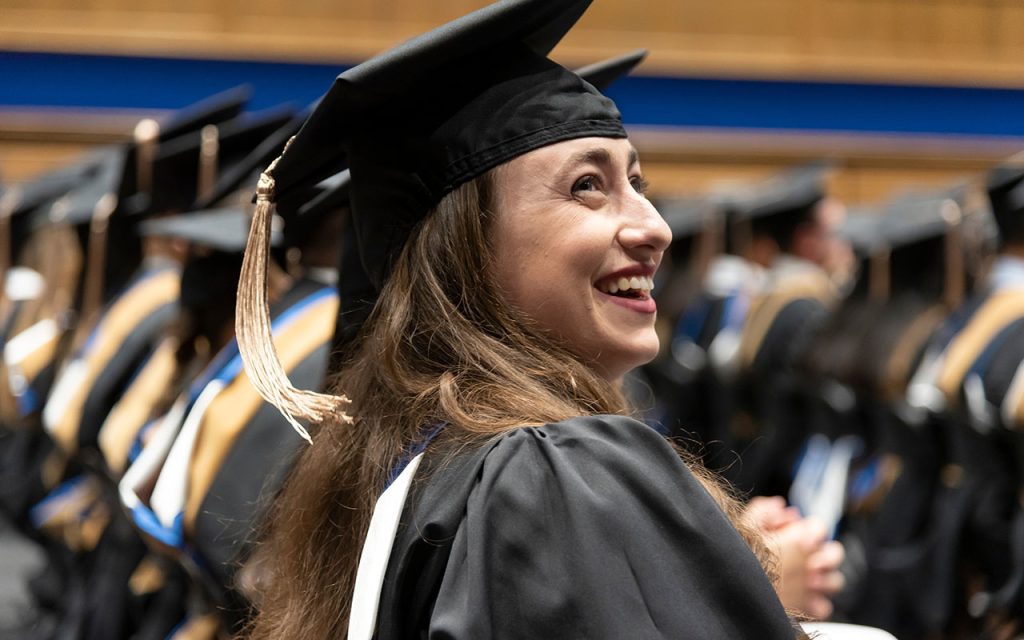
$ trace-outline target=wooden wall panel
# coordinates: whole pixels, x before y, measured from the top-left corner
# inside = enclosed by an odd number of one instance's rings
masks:
[[[835,159],[838,167],[832,183],[835,194],[851,204],[868,204],[880,201],[896,190],[910,186],[941,186],[981,173],[999,161],[1024,148],[1024,142],[922,140],[912,144],[899,140],[845,136],[826,136],[740,132],[669,132],[634,128],[630,138],[640,151],[643,170],[651,184],[653,195],[689,195],[703,193],[732,183],[756,180],[786,168],[825,157]],[[92,139],[86,133],[69,131],[56,135],[43,131],[32,131],[29,123],[16,132],[0,130],[0,179],[9,184],[20,183],[72,159],[93,144],[107,143],[127,138],[127,116],[94,121]]]
[[[1024,87],[1024,3],[1019,0],[693,0],[596,0],[559,53],[568,64],[579,64],[629,48],[648,47],[652,52],[646,68],[659,73],[850,79]],[[298,59],[352,62],[484,4],[484,0],[55,0],[0,0],[0,49],[75,51]]]

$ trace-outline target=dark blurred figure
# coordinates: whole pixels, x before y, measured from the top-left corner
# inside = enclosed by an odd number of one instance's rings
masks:
[[[963,296],[966,275],[962,234],[964,217],[958,199],[941,194],[899,198],[887,204],[868,227],[872,232],[855,243],[862,257],[860,273],[852,292],[820,337],[820,350],[804,365],[818,376],[820,402],[812,427],[815,432],[802,458],[792,496],[798,502],[813,502],[820,481],[815,476],[815,455],[829,465],[838,479],[830,504],[837,520],[846,512],[838,534],[849,552],[845,569],[848,587],[836,604],[841,617],[886,628],[904,638],[920,631],[920,619],[928,601],[914,585],[919,585],[927,568],[923,558],[929,538],[928,523],[939,456],[934,434],[922,429],[905,401],[908,386],[929,338]]]
[[[730,359],[736,375],[736,409],[731,419],[727,441],[740,458],[725,474],[739,490],[760,495],[786,495],[792,480],[793,467],[807,435],[806,383],[796,365],[829,315],[839,293],[825,265],[837,262],[835,230],[845,214],[842,205],[827,197],[825,185],[826,169],[818,165],[786,174],[767,186],[763,195],[739,212],[737,249],[752,262],[764,269],[761,284],[751,298]]]
[[[999,234],[998,251],[987,278],[980,282],[976,290],[933,335],[907,396],[910,404],[927,415],[926,423],[939,439],[941,459],[930,525],[935,542],[929,547],[929,562],[934,568],[924,590],[931,602],[925,620],[928,629],[944,629],[955,637],[972,637],[982,634],[1005,638],[1021,632],[1021,590],[1024,579],[1024,520],[1021,515],[1020,492],[1019,420],[1013,409],[1014,379],[1024,355],[1020,346],[1024,321],[1024,212],[1024,167],[1010,162],[991,171],[986,184],[991,210]]]

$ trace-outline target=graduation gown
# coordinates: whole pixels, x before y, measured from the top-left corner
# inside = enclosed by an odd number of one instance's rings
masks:
[[[58,378],[43,413],[44,424],[54,439],[69,453],[82,449],[95,449],[101,426],[136,371],[163,336],[164,331],[177,316],[177,304],[180,287],[180,269],[171,263],[144,267],[123,292],[110,302],[82,349],[67,364]]]
[[[671,435],[685,442],[696,438],[705,463],[712,469],[727,466],[735,459],[731,452],[730,424],[736,403],[734,379],[737,362],[737,348],[747,310],[763,276],[760,268],[736,256],[724,255],[717,257],[711,264],[701,292],[685,308],[675,324],[668,354],[644,368],[651,374],[663,413],[659,418]]]
[[[927,529],[931,534],[924,563],[929,567],[929,578],[917,592],[924,626],[929,629],[943,629],[966,617],[964,602],[976,586],[990,594],[988,608],[1011,607],[1023,578],[1018,568],[1024,560],[1024,551],[1017,540],[1015,511],[1019,511],[1013,451],[1000,427],[1001,409],[1008,388],[1014,359],[1020,356],[1021,323],[1024,318],[1024,271],[1009,269],[1014,261],[1003,258],[998,261],[988,288],[974,297],[938,331],[915,377],[913,390],[924,399],[921,389],[931,388],[931,397],[935,399],[931,424],[943,450],[942,471],[936,483]],[[965,566],[971,568],[973,587],[959,577]]]
[[[233,626],[241,622],[245,603],[231,590],[235,571],[245,557],[265,501],[273,495],[301,441],[276,409],[262,400],[246,376],[235,343],[226,346],[165,417],[120,482],[121,501],[129,511],[136,527],[158,548],[181,563],[203,587],[180,632],[182,638],[213,637],[224,622]],[[310,387],[321,387],[338,308],[336,288],[310,280],[302,280],[274,307],[272,329],[275,347],[290,378]]]
[[[794,638],[794,630],[760,564],[718,506],[659,434],[637,421],[621,416],[578,417],[556,424],[510,431],[486,445],[450,455],[428,450],[408,498],[384,578],[378,619],[377,640],[416,638],[674,638]]]
[[[799,375],[796,366],[826,322],[836,294],[826,273],[812,263],[789,256],[781,256],[769,272],[764,290],[751,303],[743,325],[737,356],[742,369],[737,391],[740,410],[732,416],[731,445],[742,455],[742,462],[726,472],[728,478],[739,490],[760,495],[784,495],[789,491],[794,466],[807,437],[810,418],[806,380]]]
[[[225,391],[209,408],[190,463],[189,477],[190,483],[185,512],[185,532],[212,581],[212,595],[227,625],[236,632],[244,622],[248,606],[236,589],[235,578],[238,568],[246,560],[266,510],[276,495],[303,441],[287,423],[276,407],[262,400],[244,375]],[[310,279],[302,279],[271,310],[275,319],[290,309],[301,307],[300,314],[274,335],[275,347],[292,383],[302,389],[323,389],[339,302],[335,289]]]

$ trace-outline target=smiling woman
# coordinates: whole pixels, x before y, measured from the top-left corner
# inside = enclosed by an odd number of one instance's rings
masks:
[[[656,305],[651,295],[651,280],[671,239],[671,230],[644,195],[645,186],[636,150],[624,139],[584,138],[537,149],[512,160],[497,169],[496,219],[493,224],[494,274],[508,303],[549,331],[582,360],[610,380],[618,383],[626,372],[656,357],[659,344],[654,328]]]
[[[740,520],[736,504],[706,471],[680,454],[656,432],[629,417],[620,389],[625,372],[653,358],[658,349],[651,281],[672,234],[646,197],[640,165],[614,104],[585,80],[548,59],[547,54],[587,7],[587,0],[503,0],[343,73],[283,156],[265,174],[240,291],[239,343],[257,388],[291,412],[321,422],[281,495],[258,563],[268,568],[253,637],[350,638],[789,638],[797,636],[758,557],[772,566],[761,539]],[[310,397],[286,386],[258,331],[259,270],[272,190],[279,198],[346,165],[351,167],[353,253],[339,276],[348,340],[334,398]],[[339,411],[323,416],[332,401]]]

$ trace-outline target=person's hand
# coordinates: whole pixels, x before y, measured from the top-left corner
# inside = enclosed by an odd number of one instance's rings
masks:
[[[776,590],[786,609],[817,619],[827,619],[834,609],[830,598],[844,586],[844,578],[838,569],[845,555],[841,543],[827,540],[826,526],[814,518],[802,518],[794,507],[787,507],[782,497],[764,498],[759,497],[751,500],[747,509],[747,517],[766,534],[766,538],[778,554],[780,580]]]
[[[755,527],[767,534],[775,531],[800,520],[802,516],[796,507],[787,506],[785,499],[779,496],[768,497],[756,496],[749,500],[745,509],[745,515]]]

